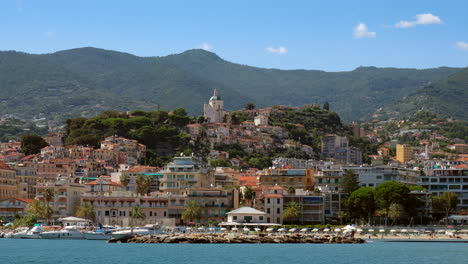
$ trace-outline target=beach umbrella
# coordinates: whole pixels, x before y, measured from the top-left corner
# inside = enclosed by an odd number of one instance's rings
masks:
[[[239,230],[237,229],[239,228],[235,227],[231,229],[233,232],[237,232]]]
[[[210,232],[215,232],[216,230],[216,229],[212,227],[210,228],[209,229]]]
[[[199,227],[198,230],[200,231],[204,231],[206,229],[203,227]]]
[[[275,232],[275,229],[273,228],[268,228],[265,230],[269,233]]]
[[[304,228],[299,231],[305,233],[310,231],[310,228]]]
[[[363,229],[356,229],[357,233],[362,233],[363,231]]]
[[[319,232],[321,230],[317,228],[315,228],[311,231],[314,232]]]
[[[292,233],[297,232],[297,228],[291,228],[292,229],[288,229],[290,230],[288,231]]]
[[[330,232],[330,229],[328,228],[326,228],[322,231],[326,232]]]
[[[221,228],[220,231],[222,232],[226,232],[227,230],[227,228]]]
[[[282,228],[278,229],[278,232],[285,232],[289,231],[285,228]]]
[[[396,233],[397,231],[398,230],[392,229],[391,228],[390,233]]]
[[[385,229],[380,229],[379,232],[381,233],[385,233],[386,232]]]
[[[374,229],[368,229],[368,232],[371,233],[375,232]]]
[[[245,227],[243,229],[244,232],[250,232],[251,230],[249,228]]]
[[[257,232],[261,232],[261,229],[257,227],[258,228],[254,228],[254,231]]]
[[[399,232],[404,233],[408,233],[408,230],[407,229],[403,229]]]
[[[343,231],[339,228],[335,228],[334,231],[336,232],[340,232]]]

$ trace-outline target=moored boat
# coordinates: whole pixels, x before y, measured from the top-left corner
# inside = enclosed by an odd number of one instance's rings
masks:
[[[72,226],[68,226],[58,231],[50,231],[42,232],[39,236],[43,239],[72,239],[74,240],[85,239],[83,232],[79,231],[79,230]]]
[[[23,239],[41,239],[40,234],[44,232],[44,229],[41,227],[43,226],[35,226],[25,232],[21,232],[14,235],[14,238]]]

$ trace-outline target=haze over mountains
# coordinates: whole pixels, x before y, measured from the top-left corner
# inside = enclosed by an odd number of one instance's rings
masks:
[[[313,70],[282,70],[257,68],[225,61],[215,54],[204,50],[189,50],[183,53],[160,57],[140,57],[125,53],[92,48],[81,48],[40,55],[8,51],[0,52],[0,114],[16,114],[29,119],[41,113],[46,117],[63,119],[69,117],[90,116],[108,109],[125,110],[150,110],[159,107],[169,110],[184,106],[192,114],[201,114],[202,106],[210,97],[214,88],[218,88],[228,110],[240,109],[250,100],[260,107],[278,104],[293,106],[329,102],[332,110],[337,111],[345,121],[370,119],[376,110],[381,117],[402,116],[392,107],[403,104],[413,105],[404,114],[410,114],[421,109],[429,109],[443,116],[467,120],[467,69],[444,67],[424,70],[388,68],[360,67],[350,72],[328,72]],[[417,97],[419,103],[411,104]],[[447,105],[442,108],[435,105]]]

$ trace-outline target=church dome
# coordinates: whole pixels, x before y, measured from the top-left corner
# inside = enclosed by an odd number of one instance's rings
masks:
[[[210,101],[215,100],[221,100],[221,96],[220,98],[219,93],[217,89],[214,89],[214,94],[210,99]]]

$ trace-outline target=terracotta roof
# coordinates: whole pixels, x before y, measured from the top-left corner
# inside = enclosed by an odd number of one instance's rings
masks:
[[[24,198],[16,197],[14,199],[27,203],[32,203],[33,201],[33,199]]]
[[[101,184],[100,182],[101,180],[102,184],[115,186],[121,186],[121,184],[112,181],[107,179],[98,179],[87,183],[86,185],[97,185]],[[105,184],[106,183],[108,184]]]
[[[284,196],[280,194],[265,194],[264,197],[269,198],[281,198]]]
[[[0,169],[7,170],[14,170],[12,169],[8,166],[8,165],[3,162],[0,161]]]
[[[278,185],[276,185],[270,189],[274,190],[286,190],[286,189]]]

